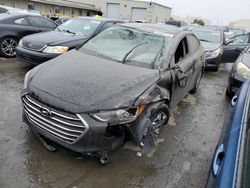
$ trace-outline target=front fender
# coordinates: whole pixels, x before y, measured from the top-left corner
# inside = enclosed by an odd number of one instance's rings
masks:
[[[150,119],[150,117],[153,111],[157,109],[164,101],[159,101],[151,104],[147,105],[143,113],[133,122],[129,128],[130,131],[132,135],[132,139],[140,148],[142,153],[145,153],[151,151],[155,148],[155,139],[152,131],[152,123]]]

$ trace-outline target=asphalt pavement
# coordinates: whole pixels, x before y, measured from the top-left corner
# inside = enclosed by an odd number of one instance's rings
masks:
[[[0,187],[21,188],[34,187],[51,188],[82,188],[94,188],[98,187],[107,188],[151,187],[160,188],[201,188],[205,186],[213,153],[225,120],[228,114],[229,104],[229,100],[225,94],[230,65],[222,65],[218,72],[205,72],[203,76],[199,90],[195,95],[189,95],[174,109],[169,123],[163,130],[158,141],[157,150],[149,155],[140,157],[136,155],[136,149],[132,144],[128,143],[111,154],[111,162],[103,167],[96,158],[84,157],[79,154],[62,149],[55,152],[49,152],[44,148],[30,131],[28,126],[22,122],[21,90],[25,73],[32,68],[25,63],[17,62],[16,59],[8,59],[0,58]]]

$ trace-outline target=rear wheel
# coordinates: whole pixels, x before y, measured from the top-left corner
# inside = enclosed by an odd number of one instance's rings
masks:
[[[4,57],[11,58],[16,56],[16,47],[18,43],[17,39],[13,37],[5,37],[0,40],[0,55]]]

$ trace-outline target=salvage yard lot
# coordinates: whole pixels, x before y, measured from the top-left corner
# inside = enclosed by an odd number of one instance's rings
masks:
[[[224,121],[228,114],[229,104],[229,99],[225,97],[225,93],[230,65],[222,65],[218,72],[205,72],[198,92],[194,95],[187,96],[174,110],[169,123],[163,130],[160,136],[158,146],[156,151],[150,155],[141,157],[136,156],[135,148],[128,144],[126,144],[121,148],[111,154],[111,163],[102,167],[95,158],[87,158],[66,150],[61,150],[52,153],[46,150],[38,141],[23,122],[21,117],[22,109],[20,96],[25,73],[32,68],[24,63],[17,62],[15,59],[8,59],[0,58],[0,149],[0,187],[99,187],[165,187],[169,188],[173,187],[177,188],[190,187],[203,187],[205,186],[210,164]]]

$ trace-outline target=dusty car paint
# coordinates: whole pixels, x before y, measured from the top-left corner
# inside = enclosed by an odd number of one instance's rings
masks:
[[[191,33],[163,26],[155,25],[125,24],[120,27],[129,28],[133,28],[144,31],[153,33],[158,30],[172,35],[174,39],[168,55],[160,69],[150,69],[116,63],[106,59],[89,55],[85,53],[74,50],[68,53],[46,63],[38,67],[30,73],[28,86],[23,96],[29,95],[35,100],[54,108],[74,114],[76,113],[89,124],[89,129],[81,139],[73,144],[68,144],[59,139],[36,126],[31,126],[34,132],[72,150],[80,152],[85,154],[94,153],[98,154],[113,150],[122,143],[123,128],[130,132],[130,136],[141,149],[141,153],[152,151],[155,147],[155,138],[152,131],[152,120],[150,120],[150,114],[163,104],[169,107],[173,107],[181,101],[185,95],[195,87],[198,79],[204,68],[204,49],[200,44],[197,51],[191,53],[183,60],[175,64],[174,62],[176,49],[186,41],[186,36],[191,36],[195,38]],[[124,108],[136,107],[139,114],[136,120],[131,123],[125,124],[111,125],[97,120],[91,117],[91,113],[100,111]],[[191,51],[192,45],[188,43]],[[114,139],[120,135],[120,139]],[[26,115],[26,121],[28,120]]]

